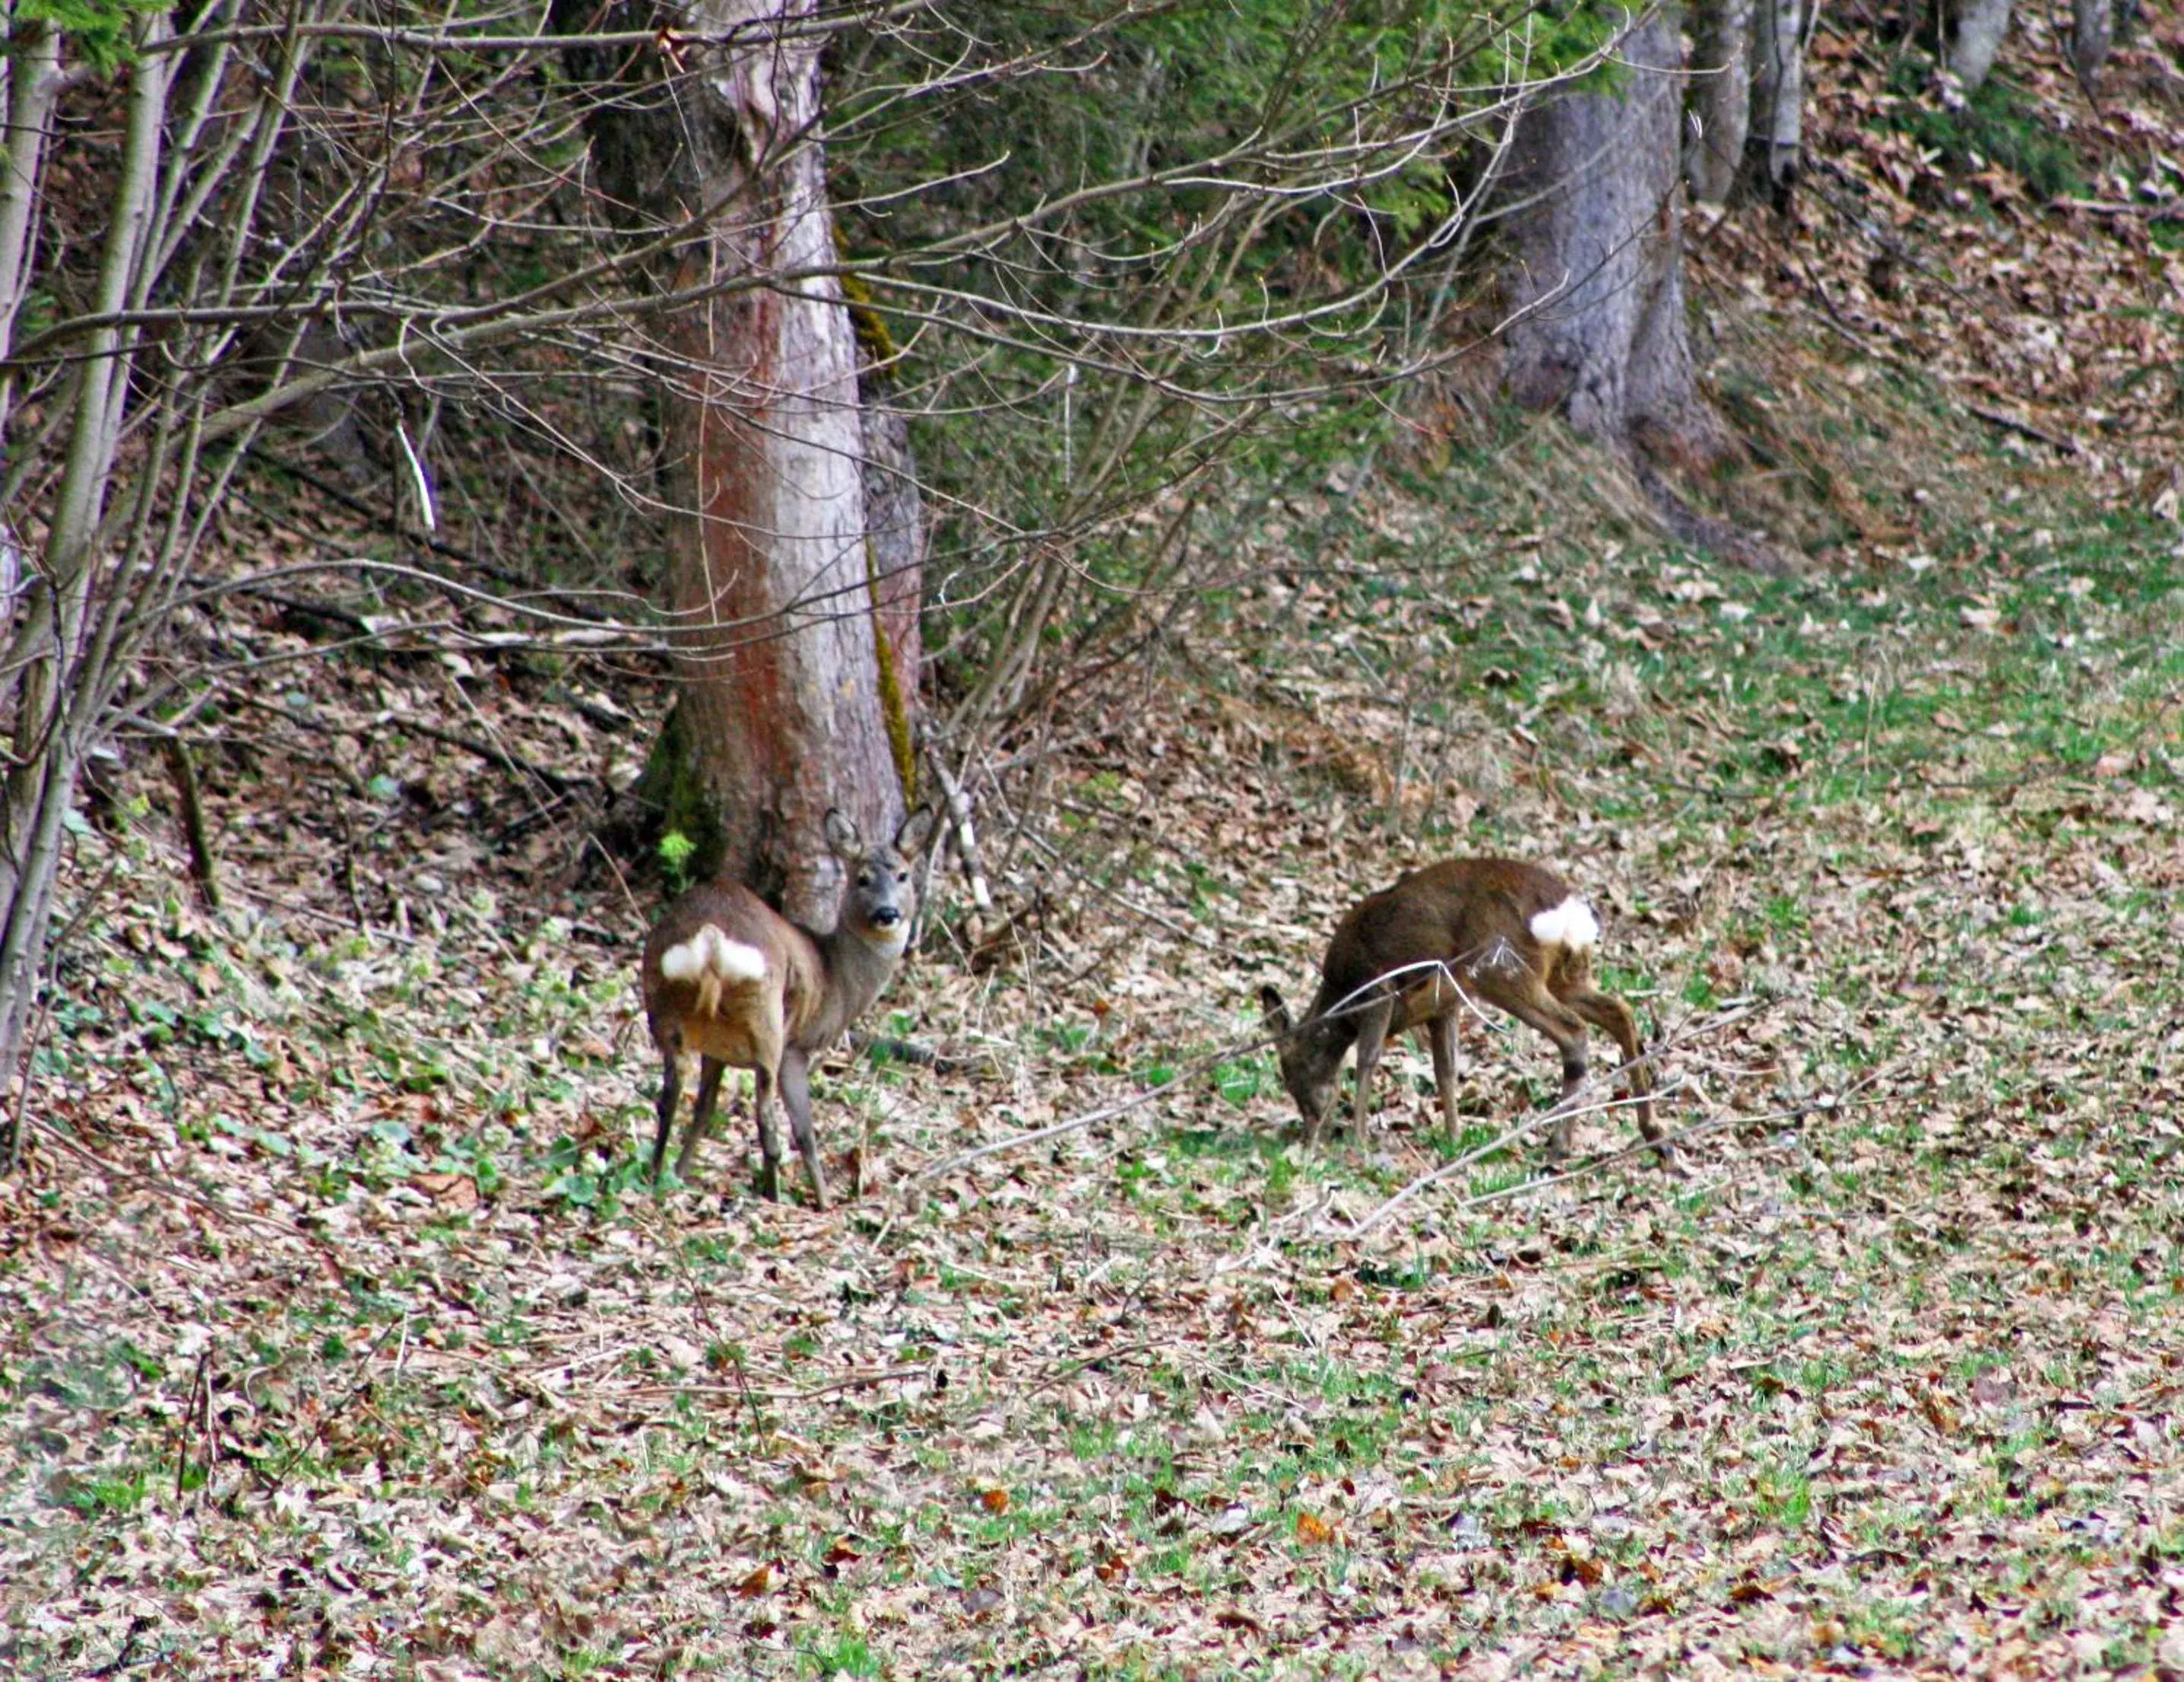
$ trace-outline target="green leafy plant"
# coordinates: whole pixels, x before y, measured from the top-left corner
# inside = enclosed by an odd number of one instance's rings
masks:
[[[662,833],[658,841],[656,849],[666,881],[671,893],[679,895],[691,886],[688,872],[691,860],[696,850],[696,843],[678,830],[670,830]]]
[[[565,1135],[555,1141],[546,1158],[549,1177],[543,1188],[545,1197],[608,1219],[617,1212],[621,1199],[628,1192],[646,1190],[651,1184],[649,1165],[640,1155],[620,1156]]]

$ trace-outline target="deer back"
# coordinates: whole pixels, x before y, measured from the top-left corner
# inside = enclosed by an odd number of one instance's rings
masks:
[[[673,902],[648,940],[642,972],[645,1009],[655,1039],[665,1048],[678,1031],[698,1049],[716,1020],[738,1013],[760,1001],[777,1001],[785,1038],[794,1043],[800,1022],[815,1013],[824,988],[824,962],[815,939],[738,883],[716,881],[694,887]]]
[[[820,936],[788,919],[741,884],[718,880],[692,889],[674,902],[649,938],[643,969],[644,994],[655,1041],[666,1051],[677,1042],[741,1065],[762,1042],[816,1050],[830,1043],[873,1002],[900,961],[917,900],[911,862],[933,828],[931,812],[911,813],[890,841],[865,847],[853,821],[830,811],[825,825],[828,845],[843,863],[844,889],[833,931]],[[768,1013],[755,1035],[744,1019],[753,1011]]]
[[[1552,913],[1575,898],[1566,884],[1552,872],[1526,862],[1501,858],[1446,860],[1409,873],[1356,905],[1339,923],[1323,961],[1321,987],[1313,1004],[1314,1015],[1365,996],[1379,978],[1403,971],[1396,984],[1423,1009],[1429,1005],[1439,965],[1448,965],[1461,978],[1463,966],[1537,968],[1542,953],[1532,923],[1544,913]]]

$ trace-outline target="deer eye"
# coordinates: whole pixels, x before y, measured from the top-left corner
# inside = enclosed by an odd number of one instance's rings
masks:
[[[861,871],[857,877],[857,886],[861,888],[869,888],[872,883],[872,878],[870,871]]]

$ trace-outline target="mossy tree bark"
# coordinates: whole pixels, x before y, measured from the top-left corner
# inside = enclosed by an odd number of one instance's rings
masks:
[[[666,592],[681,683],[675,729],[655,761],[654,786],[674,789],[707,865],[716,840],[718,870],[777,899],[787,914],[822,926],[832,918],[837,866],[822,838],[825,813],[839,807],[868,835],[893,833],[906,799],[892,738],[905,740],[916,674],[914,635],[907,677],[893,655],[903,620],[916,621],[915,572],[879,578],[867,543],[866,445],[852,316],[837,279],[820,128],[821,48],[816,0],[703,0],[671,18],[639,3],[614,10],[690,31],[678,46],[689,75],[614,65],[628,93],[594,128],[595,159],[612,193],[655,220],[699,219],[662,282],[670,296],[704,295],[669,314],[656,332],[657,360],[669,380],[666,431],[673,500]],[[876,636],[876,599],[885,602],[894,633],[885,656]],[[695,791],[714,819],[710,838],[688,799]],[[599,14],[577,0],[565,16],[589,24]]]
[[[915,798],[916,777],[911,725],[923,660],[922,637],[922,580],[930,533],[905,412],[898,404],[893,370],[897,348],[877,314],[860,305],[855,312],[863,367],[861,387],[867,552],[882,704],[896,768],[906,796]]]

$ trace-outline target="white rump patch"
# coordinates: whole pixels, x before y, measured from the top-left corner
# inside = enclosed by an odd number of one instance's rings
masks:
[[[708,923],[685,941],[668,948],[660,958],[662,976],[671,981],[759,981],[766,975],[766,955],[756,947],[731,939],[719,928]]]
[[[1559,904],[1531,918],[1529,926],[1532,936],[1542,947],[1555,947],[1574,952],[1590,949],[1598,942],[1599,925],[1591,910],[1582,899],[1571,895]]]

